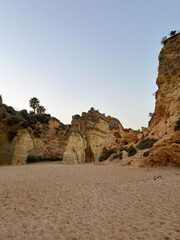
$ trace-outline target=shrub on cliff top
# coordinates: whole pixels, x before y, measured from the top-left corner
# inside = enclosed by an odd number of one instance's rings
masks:
[[[35,124],[38,122],[45,124],[48,124],[49,120],[50,120],[51,116],[50,114],[31,114],[33,115],[29,115],[27,119],[28,123],[30,127],[34,128]]]
[[[19,114],[23,119],[27,120],[28,118],[28,113],[26,109],[24,109],[20,111]]]
[[[167,41],[167,37],[165,36],[164,36],[161,41],[161,44],[165,45]]]
[[[112,154],[116,152],[113,150],[109,150],[105,152],[100,156],[99,161],[100,162],[107,160],[111,155]]]
[[[157,139],[152,139],[146,138],[148,139],[143,140],[138,144],[137,148],[141,150],[146,149],[148,149],[152,147],[155,142],[157,142]]]
[[[11,116],[6,119],[6,123],[11,126],[15,125],[21,122],[22,120],[22,118],[18,115],[13,115],[15,116]]]
[[[5,105],[6,104],[3,104],[4,108],[5,108],[6,112],[12,115],[16,115],[17,112],[13,107]]]
[[[176,35],[176,30],[174,30],[170,32],[169,35],[171,37]]]

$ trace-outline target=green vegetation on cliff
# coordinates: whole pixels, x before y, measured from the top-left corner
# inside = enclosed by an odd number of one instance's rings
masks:
[[[138,144],[137,148],[141,150],[146,149],[148,149],[152,147],[155,142],[157,142],[157,139],[152,139],[148,138],[144,140],[143,140]]]

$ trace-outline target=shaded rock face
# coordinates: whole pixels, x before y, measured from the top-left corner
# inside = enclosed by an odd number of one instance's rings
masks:
[[[68,144],[63,156],[63,162],[67,164],[72,164],[98,161],[101,154],[103,148],[103,144],[105,143],[108,138],[111,131],[115,128],[118,135],[120,139],[123,135],[124,131],[122,126],[118,120],[111,117],[107,117],[103,114],[98,113],[100,112],[91,109],[88,113],[82,113],[82,116],[77,115],[73,116],[72,121],[71,134],[69,139]]]
[[[42,124],[38,123],[36,126],[35,130],[31,131],[31,135],[33,142],[33,147],[29,154],[29,155],[37,157],[45,158],[49,158],[53,159],[62,158],[64,152],[67,145],[70,134],[69,133],[70,126],[62,124],[61,122],[54,118],[51,118],[48,123],[49,124]]]
[[[9,141],[7,135],[7,131],[1,132],[0,137],[0,164],[11,164],[15,165],[20,164],[26,164],[27,158],[28,155],[33,146],[33,143],[29,133],[27,129],[19,129],[16,137],[14,137],[12,141]]]

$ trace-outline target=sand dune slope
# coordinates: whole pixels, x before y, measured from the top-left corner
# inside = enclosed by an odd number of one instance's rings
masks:
[[[66,166],[59,164],[37,164],[22,166],[9,166],[0,168],[0,240],[30,240],[34,239],[41,240],[108,240],[159,239],[180,239],[180,169],[176,168],[168,168],[144,169],[116,166],[97,166],[89,164],[73,166]]]

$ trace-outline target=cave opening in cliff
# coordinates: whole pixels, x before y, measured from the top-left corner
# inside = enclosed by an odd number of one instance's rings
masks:
[[[27,158],[27,163],[31,163],[44,162],[53,162],[62,161],[62,158],[59,157],[55,158],[44,158],[40,156],[29,155]]]

